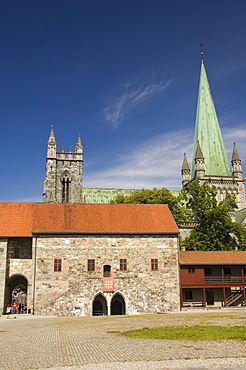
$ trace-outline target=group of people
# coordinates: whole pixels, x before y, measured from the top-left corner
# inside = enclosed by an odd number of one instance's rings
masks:
[[[14,302],[11,307],[11,304],[8,304],[6,309],[7,319],[9,319],[11,314],[12,315],[13,315],[14,320],[16,318],[17,310],[17,304]]]
[[[19,314],[24,313],[26,313],[27,308],[26,303],[26,295],[25,293],[21,291],[21,292],[14,294],[14,296],[12,296],[12,304],[8,304],[6,310],[7,318],[14,317],[12,318],[16,318],[16,314],[19,313]]]

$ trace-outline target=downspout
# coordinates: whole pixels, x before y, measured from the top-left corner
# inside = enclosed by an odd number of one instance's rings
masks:
[[[177,237],[177,248],[178,262],[177,260],[178,266],[178,280],[180,296],[179,303],[179,311],[182,311],[183,305],[183,293],[181,277],[181,271],[180,254],[180,239],[178,234]]]
[[[34,262],[33,271],[33,291],[32,296],[33,294],[32,307],[32,313],[34,316],[35,306],[35,295],[36,279],[36,264],[37,248],[37,237],[38,236],[34,235],[34,254],[33,258]]]

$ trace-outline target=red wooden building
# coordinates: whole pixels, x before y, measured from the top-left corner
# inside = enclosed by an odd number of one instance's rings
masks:
[[[246,306],[246,251],[180,251],[180,257],[181,307],[194,306],[213,306],[217,307],[240,306]]]

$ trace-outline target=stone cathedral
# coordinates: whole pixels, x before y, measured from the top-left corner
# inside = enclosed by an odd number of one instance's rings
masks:
[[[24,294],[26,298],[26,313],[67,316],[78,315],[114,315],[158,313],[180,310],[179,246],[178,237],[180,232],[169,210],[167,205],[135,204],[108,204],[113,197],[118,194],[132,195],[135,189],[109,189],[83,188],[82,183],[83,149],[80,135],[77,141],[74,152],[70,146],[68,153],[63,148],[58,152],[53,126],[47,144],[46,173],[44,182],[43,203],[0,203],[0,313],[5,313],[6,306]],[[223,199],[227,193],[235,193],[239,209],[240,223],[245,219],[245,206],[244,183],[241,160],[235,144],[230,169],[203,61],[202,61],[200,78],[192,165],[191,170],[185,155],[182,168],[182,187],[197,178],[201,183],[207,181],[216,186],[219,200]]]
[[[186,155],[184,155],[183,163],[181,172],[182,176],[182,187],[186,186],[193,180],[198,179],[201,184],[206,181],[210,184],[216,186],[218,202],[225,199],[227,193],[235,194],[239,211],[245,208],[245,201],[244,180],[242,174],[242,166],[240,157],[235,143],[234,142],[231,164],[231,168],[228,160],[209,84],[204,63],[202,59],[200,78],[193,149],[192,165],[191,170]],[[83,150],[80,135],[73,154],[71,146],[69,152],[64,152],[64,147],[62,147],[62,152],[58,152],[53,128],[52,126],[47,145],[46,174],[44,185],[43,201],[48,203],[50,202],[61,203],[109,203],[111,199],[118,194],[131,195],[135,189],[82,188],[82,182]]]

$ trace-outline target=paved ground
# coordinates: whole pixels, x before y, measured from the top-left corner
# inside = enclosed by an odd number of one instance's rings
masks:
[[[8,319],[4,316],[0,317],[0,370],[10,369],[17,370],[43,369],[62,370],[72,370],[85,369],[89,370],[102,369],[137,369],[141,370],[154,369],[209,369],[213,368],[220,369],[224,368],[238,370],[246,369],[246,342],[236,341],[176,341],[136,339],[125,337],[119,333],[129,330],[145,327],[188,325],[246,325],[246,309],[240,309],[171,313],[160,315],[98,317],[76,317],[66,318],[20,315],[15,319]]]

